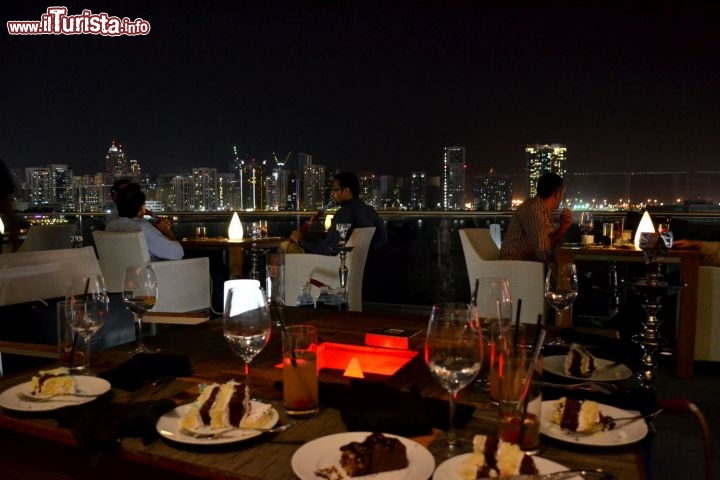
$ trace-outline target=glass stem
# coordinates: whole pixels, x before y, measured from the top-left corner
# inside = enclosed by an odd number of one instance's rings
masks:
[[[455,426],[455,400],[458,392],[451,392],[449,399],[449,424],[447,442],[449,447],[454,447],[457,443],[456,431]]]
[[[142,315],[135,314],[135,318],[138,329],[137,337],[138,339],[138,349],[140,349],[144,348],[143,338],[142,319]]]
[[[250,370],[250,364],[249,362],[245,362],[244,366],[246,382],[246,388],[250,389],[249,388]]]
[[[85,371],[88,371],[90,368],[90,345],[92,336],[84,336],[85,346]]]

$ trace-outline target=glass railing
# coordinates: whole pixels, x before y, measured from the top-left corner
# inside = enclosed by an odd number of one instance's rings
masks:
[[[363,300],[367,302],[412,305],[429,305],[438,301],[465,301],[469,296],[469,285],[462,251],[457,230],[463,228],[483,228],[498,222],[504,232],[513,212],[427,212],[381,211],[380,215],[387,227],[389,243],[369,253],[365,271]],[[651,212],[655,223],[664,223],[670,218],[677,237],[701,239],[720,239],[720,213],[679,212],[667,210]],[[226,237],[231,216],[229,212],[202,213],[163,213],[173,222],[173,230],[178,238],[195,236],[195,227],[205,226],[209,237]],[[308,212],[238,212],[248,236],[251,222],[263,219],[269,221],[269,235],[286,237],[310,216]],[[105,215],[79,213],[49,214],[27,215],[27,221],[59,221],[76,223],[85,245],[92,245],[92,230],[104,227]],[[603,222],[616,220],[625,216],[624,212],[595,212],[595,228],[598,233]],[[568,235],[580,235],[575,226]]]

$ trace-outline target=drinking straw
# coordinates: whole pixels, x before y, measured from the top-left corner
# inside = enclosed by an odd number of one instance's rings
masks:
[[[515,324],[515,328],[513,342],[514,347],[517,349],[518,345],[519,328],[520,320],[520,316],[522,304],[522,299],[518,299],[517,306]]]
[[[538,314],[536,324],[535,337],[534,341],[534,345],[538,345],[538,340],[540,335],[541,329],[542,318],[542,314]]]
[[[290,347],[290,351],[291,363],[293,367],[297,366],[297,361],[295,351],[294,341],[293,337],[289,337],[288,334],[284,317],[284,304],[282,307],[276,303],[276,308],[282,333],[290,339],[291,343]]]
[[[479,278],[476,278],[474,288],[471,299],[471,303],[473,306],[477,306],[477,299],[479,287]]]
[[[526,401],[532,375],[536,367],[540,355],[542,342],[543,342],[546,335],[546,330],[542,329],[540,334],[538,337],[538,341],[535,346],[532,358],[529,366],[524,378],[523,388],[519,400],[518,407],[523,407],[523,411],[526,407]]]

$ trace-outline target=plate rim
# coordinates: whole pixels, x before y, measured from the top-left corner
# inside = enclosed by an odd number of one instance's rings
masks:
[[[562,361],[558,360],[558,363],[564,365],[565,355],[551,355],[543,358],[543,370],[555,375],[560,376],[564,378],[583,381],[604,382],[610,382],[623,381],[629,379],[633,374],[632,370],[623,363],[616,368],[622,372],[623,367],[626,371],[623,375],[615,378],[599,379],[592,376],[588,377],[584,377],[569,375],[564,373],[564,369],[556,369],[548,370],[546,364],[548,361],[553,362],[555,358],[562,358]],[[595,357],[598,369],[615,362],[605,359],[599,357]]]
[[[295,475],[302,480],[315,480],[321,478],[313,473],[311,477],[303,476],[305,472],[299,468],[298,462],[301,456],[308,458],[304,451],[309,450],[314,443],[316,448],[321,443],[330,442],[337,445],[338,450],[340,445],[354,441],[362,441],[369,435],[377,432],[363,431],[352,431],[350,432],[340,432],[319,437],[307,442],[295,450],[291,458],[291,467]],[[426,455],[428,459],[432,462],[429,470],[426,475],[419,477],[423,479],[431,477],[436,468],[436,463],[435,458],[432,454],[426,447],[415,441],[406,437],[389,433],[381,433],[385,436],[398,439],[407,447],[411,445],[421,455]],[[374,478],[383,473],[373,475]],[[418,472],[422,474],[426,472]]]
[[[37,412],[47,412],[70,406],[80,405],[91,402],[95,400],[106,393],[111,390],[112,386],[107,380],[91,375],[71,375],[75,378],[79,388],[82,381],[82,388],[94,387],[98,389],[87,392],[96,395],[94,396],[73,397],[73,402],[66,399],[58,400],[26,401],[17,397],[17,392],[23,391],[28,392],[32,382],[31,380],[19,383],[6,389],[0,393],[0,406],[9,410],[28,413]],[[86,385],[89,383],[95,385]]]
[[[552,404],[558,400],[543,400],[541,407],[541,412],[540,433],[550,438],[570,444],[590,447],[607,448],[629,445],[642,441],[648,435],[649,431],[647,424],[639,421],[632,423],[639,425],[641,435],[638,437],[629,437],[624,440],[619,438],[617,442],[608,443],[588,442],[587,439],[598,439],[603,437],[597,434],[589,436],[572,436],[569,432],[562,435],[552,434],[556,427],[561,432],[563,432],[558,425],[552,424],[547,416],[552,414]],[[597,402],[603,414],[614,416],[631,416],[640,414],[639,410],[629,410]],[[620,427],[608,432],[618,432],[622,430],[623,426]],[[553,431],[548,433],[547,425],[553,426]]]
[[[260,430],[247,430],[243,436],[234,436],[226,437],[201,439],[179,434],[179,423],[183,416],[190,408],[194,402],[179,405],[159,417],[155,425],[156,432],[163,438],[170,441],[189,445],[223,445],[245,441],[259,436],[264,432]],[[172,432],[161,427],[161,422],[166,421],[175,421],[175,418],[170,418],[177,413],[177,420],[178,424]],[[279,420],[279,412],[271,403],[267,403],[274,414],[274,420],[270,426],[276,425]],[[266,403],[261,401],[257,403]]]
[[[470,452],[454,456],[446,460],[439,464],[433,473],[432,480],[442,480],[444,479],[435,476],[438,471],[445,465],[445,468],[450,468],[449,465],[457,462],[458,469],[464,459],[474,454]],[[536,455],[532,455],[533,459],[540,459],[549,464],[548,467],[554,469],[551,471],[541,471],[540,474],[546,474],[570,470],[569,468],[562,464],[553,460],[548,459],[544,457]],[[456,474],[452,479],[459,478]],[[574,478],[569,480],[575,480]]]

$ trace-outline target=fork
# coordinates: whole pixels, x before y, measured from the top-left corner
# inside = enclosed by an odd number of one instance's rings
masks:
[[[74,393],[62,393],[46,396],[38,397],[28,393],[21,391],[17,391],[17,397],[22,400],[36,402],[59,401],[73,402],[74,400],[70,398],[56,398],[59,397],[77,397],[84,398],[97,397],[97,394],[84,393],[79,391]]]
[[[611,394],[618,389],[617,385],[610,383],[602,383],[586,381],[584,382],[569,384],[563,384],[548,382],[540,382],[541,386],[561,389],[574,390],[585,390],[602,393]]]
[[[626,426],[640,420],[653,418],[661,413],[664,409],[659,409],[652,413],[647,415],[639,415],[615,418],[611,418],[609,422],[598,424],[587,430],[580,432],[569,432],[576,435],[587,436],[603,431],[613,430],[619,427]]]
[[[230,427],[210,432],[197,432],[181,427],[180,432],[191,437],[199,439],[205,439],[222,438],[226,433],[237,430],[244,431],[258,431],[264,433],[276,433],[284,431],[293,426],[297,422],[293,421],[289,421],[289,422],[275,427],[267,428],[241,427]]]
[[[500,480],[564,480],[576,477],[603,480],[616,480],[615,476],[598,468],[597,470],[571,470],[551,473],[547,474],[529,475],[519,475],[508,477],[501,477]]]

